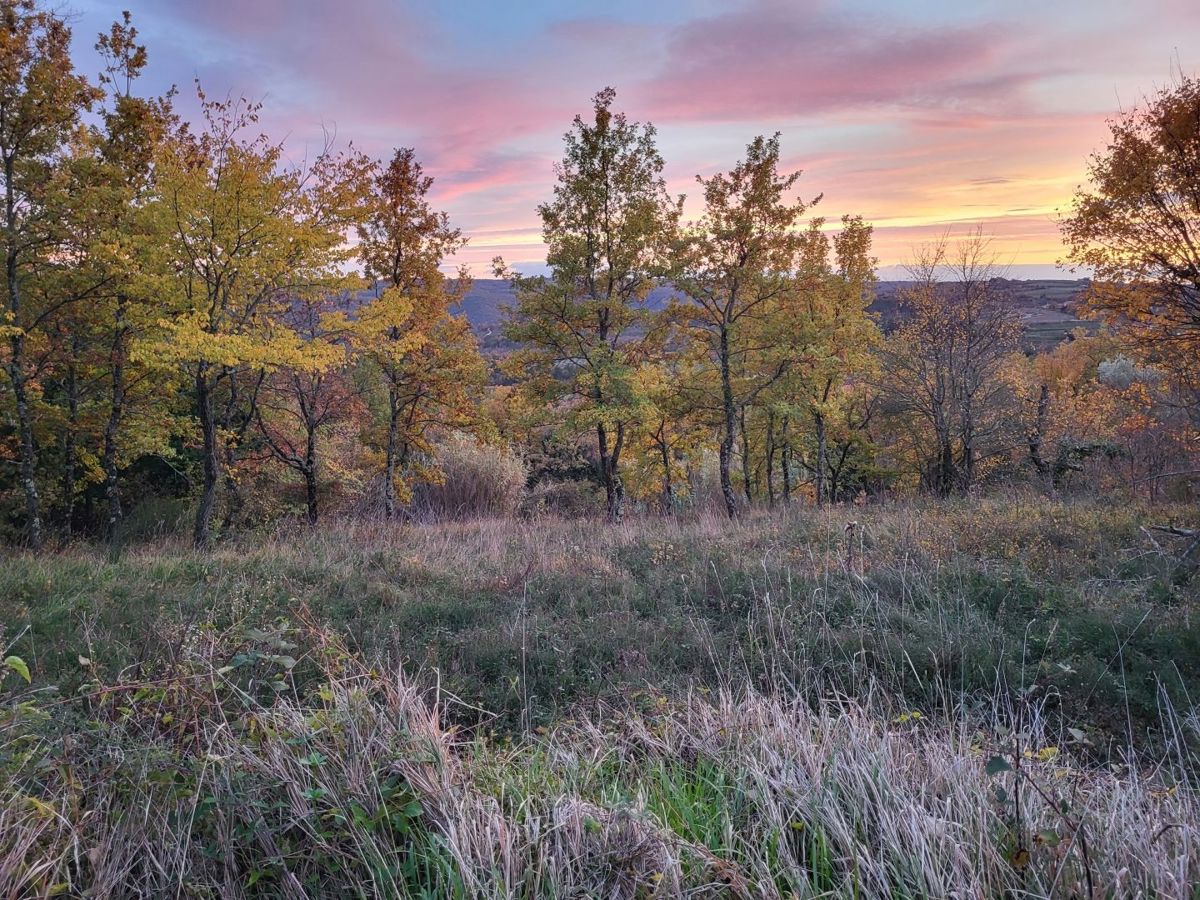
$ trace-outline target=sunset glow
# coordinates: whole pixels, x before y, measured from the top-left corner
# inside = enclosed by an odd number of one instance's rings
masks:
[[[544,262],[535,206],[549,195],[562,132],[598,88],[611,83],[629,117],[657,125],[673,190],[689,194],[689,213],[697,209],[694,177],[731,166],[754,134],[781,131],[788,165],[803,169],[802,194],[825,196],[817,211],[833,220],[845,212],[861,214],[876,225],[876,252],[883,267],[904,263],[912,245],[954,226],[982,224],[1017,272],[1054,276],[1061,253],[1056,220],[1083,173],[1086,156],[1105,144],[1105,119],[1200,63],[1200,5],[1186,0],[1154,0],[1146,5],[1117,2],[823,2],[811,0],[741,2],[482,3],[435,4],[374,0],[332,4],[319,0],[208,1],[126,0],[153,53],[147,86],[180,85],[184,115],[194,111],[190,83],[198,77],[210,95],[241,94],[264,101],[264,129],[284,136],[297,159],[320,145],[324,128],[382,158],[397,146],[412,146],[437,181],[434,198],[472,240],[460,258],[482,276],[497,253],[519,267],[536,268]],[[80,66],[94,69],[89,37],[109,22],[122,4],[77,0],[74,23]]]

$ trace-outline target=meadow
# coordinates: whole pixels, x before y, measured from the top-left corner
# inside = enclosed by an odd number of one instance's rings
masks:
[[[735,522],[705,515],[631,518],[617,526],[586,519],[451,522],[408,527],[350,522],[239,535],[207,555],[170,536],[111,555],[91,545],[10,557],[0,572],[0,645],[29,667],[0,681],[0,896],[76,895],[545,897],[796,896],[1192,896],[1200,871],[1196,754],[1200,746],[1200,635],[1191,541],[1151,526],[1196,527],[1195,507],[1050,500],[1017,493],[992,499],[750,512]]]

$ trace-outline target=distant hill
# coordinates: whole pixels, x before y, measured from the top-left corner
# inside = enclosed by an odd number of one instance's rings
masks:
[[[1013,306],[1019,310],[1026,327],[1026,344],[1032,349],[1044,349],[1057,343],[1075,327],[1094,329],[1097,323],[1078,319],[1077,305],[1088,283],[1086,279],[1072,280],[1041,279],[1037,280],[998,279]],[[462,302],[455,307],[455,313],[465,314],[483,346],[494,351],[502,351],[506,344],[501,334],[504,306],[513,304],[515,298],[509,282],[497,279],[476,279]],[[882,327],[889,330],[900,320],[899,296],[907,281],[879,281],[876,286],[876,297],[870,308],[878,317]],[[650,292],[647,302],[651,309],[661,309],[676,293],[671,287],[659,287]]]
[[[503,308],[515,302],[515,296],[508,281],[495,279],[474,279],[470,289],[462,301],[451,309],[455,314],[465,314],[483,348],[497,352],[510,346],[501,333],[501,327],[504,317]],[[677,293],[671,287],[659,287],[651,290],[645,301],[650,308],[656,310],[664,308]]]

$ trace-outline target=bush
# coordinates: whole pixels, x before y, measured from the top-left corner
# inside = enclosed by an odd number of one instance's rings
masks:
[[[150,496],[138,503],[124,518],[119,525],[118,542],[123,544],[147,541],[158,538],[187,533],[194,512],[191,502],[185,499]]]
[[[508,517],[514,515],[521,501],[527,476],[525,463],[508,448],[484,444],[467,435],[455,434],[435,447],[435,462],[441,476],[440,481],[423,482],[415,487],[412,505],[414,514],[421,518],[444,519],[465,519],[489,517]]]

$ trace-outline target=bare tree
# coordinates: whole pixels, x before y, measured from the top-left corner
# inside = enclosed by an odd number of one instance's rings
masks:
[[[905,321],[886,343],[882,355],[882,392],[894,412],[910,417],[920,428],[926,447],[919,448],[923,484],[940,495],[969,491],[976,482],[981,462],[989,455],[1008,448],[1001,437],[1008,424],[1002,410],[1011,392],[1001,373],[1007,357],[1018,349],[1020,322],[1004,295],[1001,267],[988,239],[979,228],[966,238],[951,245],[948,234],[919,250],[909,270],[913,283],[900,295]]]

